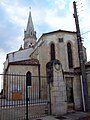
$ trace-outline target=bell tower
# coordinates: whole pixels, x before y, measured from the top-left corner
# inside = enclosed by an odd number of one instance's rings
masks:
[[[37,37],[36,39],[36,31],[34,31],[33,20],[32,22],[31,10],[29,13],[29,16],[26,30],[24,32],[24,50],[26,48],[33,47],[35,45]]]

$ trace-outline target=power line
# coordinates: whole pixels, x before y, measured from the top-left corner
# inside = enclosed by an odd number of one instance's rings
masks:
[[[82,35],[83,35],[90,32],[90,31],[88,31],[81,34]]]

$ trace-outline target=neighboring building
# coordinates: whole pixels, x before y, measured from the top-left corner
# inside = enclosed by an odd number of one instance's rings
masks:
[[[90,61],[89,61],[85,63],[87,64],[85,66],[86,70],[86,74],[87,82],[88,94],[88,108],[90,112]]]
[[[66,99],[68,109],[82,110],[82,102],[81,87],[80,76],[76,69],[77,68],[79,67],[79,60],[78,49],[76,32],[63,30],[59,30],[46,33],[42,34],[38,41],[36,38],[36,33],[34,30],[33,22],[32,21],[31,12],[30,12],[26,31],[24,33],[24,47],[20,47],[20,48],[18,51],[7,54],[6,60],[4,64],[4,74],[11,74],[9,73],[18,74],[24,74],[24,75],[29,71],[31,71],[32,75],[35,76],[46,76],[46,64],[51,61],[56,59],[59,60],[62,66],[64,77],[63,79],[65,83],[67,96],[67,101]],[[90,74],[90,65],[88,62],[86,65],[86,69],[88,84],[88,93],[90,90],[90,80],[89,82]],[[9,94],[9,90],[7,94],[7,90],[5,89],[7,85],[4,80],[4,89],[5,95]],[[86,50],[84,47],[84,58],[85,62],[87,61],[86,54]],[[89,96],[90,98],[90,94],[89,92]],[[24,94],[24,93],[25,92],[21,93]]]

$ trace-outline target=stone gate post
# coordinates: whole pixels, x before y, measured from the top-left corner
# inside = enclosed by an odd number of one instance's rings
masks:
[[[55,60],[53,63],[53,83],[51,83],[51,106],[52,114],[56,115],[60,115],[68,113],[67,112],[67,104],[66,89],[66,85],[64,80],[62,66],[59,60]]]

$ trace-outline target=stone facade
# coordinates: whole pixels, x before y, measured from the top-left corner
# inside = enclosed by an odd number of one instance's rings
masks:
[[[73,69],[69,69],[68,64],[67,46],[67,43],[70,42],[71,44],[73,55],[73,68],[79,66],[78,50],[77,42],[76,37],[76,33],[74,32],[59,30],[57,31],[56,31],[49,33],[43,34],[37,43],[35,47],[35,48],[34,52],[30,55],[30,58],[34,58],[34,57],[38,59],[40,62],[41,67],[41,71],[42,71],[41,74],[44,73],[45,75],[45,71],[46,70],[42,69],[43,68],[46,66],[47,62],[49,62],[51,59],[50,47],[51,43],[54,43],[55,47],[56,59],[60,60],[61,63],[64,71],[73,71]],[[62,38],[63,40],[61,43],[59,40],[59,38]]]

